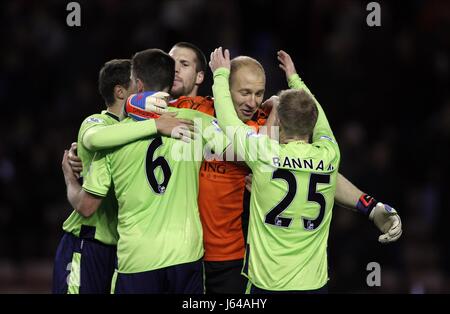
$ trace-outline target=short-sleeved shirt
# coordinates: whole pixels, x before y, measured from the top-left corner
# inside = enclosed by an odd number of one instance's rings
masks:
[[[85,238],[94,239],[109,245],[116,245],[118,240],[117,225],[117,202],[112,190],[107,190],[100,206],[94,214],[87,219],[74,210],[66,220],[63,225],[63,230],[71,233],[78,237]],[[118,117],[104,110],[101,114],[95,114],[88,117],[83,121],[78,134],[78,142],[77,151],[78,155],[82,161],[83,167],[82,175],[84,178],[94,158],[98,158],[101,153],[92,151],[86,148],[83,144],[83,137],[88,129],[116,124],[120,121]]]
[[[194,121],[201,122],[202,138],[187,143],[167,137],[156,137],[140,140],[109,151],[105,151],[105,157],[99,156],[100,162],[93,161],[83,186],[86,191],[103,197],[113,185],[119,206],[118,225],[119,238],[118,245],[118,271],[122,273],[134,273],[152,270],[195,261],[203,256],[203,237],[197,201],[199,171],[205,149],[210,149],[202,145],[207,142],[214,152],[221,153],[229,143],[228,139],[217,125],[213,118],[194,110],[173,108],[169,110],[178,112],[177,118],[193,119]],[[137,123],[128,118],[120,123]]]

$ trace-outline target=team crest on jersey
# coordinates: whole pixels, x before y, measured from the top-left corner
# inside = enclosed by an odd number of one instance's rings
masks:
[[[331,141],[331,142],[336,144],[336,143],[331,137],[324,135],[319,138],[321,139],[325,139],[329,141]]]
[[[159,185],[158,184],[158,189],[160,194],[164,194],[166,190],[165,186]]]
[[[102,123],[105,121],[102,119],[94,117],[91,117],[87,119],[86,122],[87,123]]]
[[[312,221],[308,221],[307,224],[306,229],[309,230],[314,230],[314,223]]]

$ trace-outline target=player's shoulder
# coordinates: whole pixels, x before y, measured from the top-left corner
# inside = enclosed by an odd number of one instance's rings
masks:
[[[340,155],[340,151],[339,146],[336,140],[331,136],[325,135],[321,135],[317,140],[312,143],[312,147],[313,146],[320,151],[321,151],[321,154],[330,154],[330,152],[334,153],[339,159]]]
[[[338,147],[338,144],[335,138],[331,136],[327,135],[321,135],[317,140],[313,142],[313,145],[317,146],[330,145],[334,147]]]
[[[102,111],[101,113],[96,113],[91,115],[87,117],[83,120],[82,125],[89,125],[100,124],[105,125],[114,123],[119,122],[119,118],[116,116],[106,111]]]
[[[93,114],[87,117],[83,120],[83,124],[94,123],[104,123],[106,119],[106,116],[102,114],[98,114],[97,112],[97,114]]]
[[[124,119],[119,122],[123,124],[134,123],[138,123],[139,121],[132,120],[134,119],[132,118],[128,116],[129,117],[124,117]],[[148,120],[150,120],[149,118]]]
[[[79,139],[83,138],[84,135],[87,131],[97,127],[101,127],[105,126],[112,125],[119,122],[119,121],[118,117],[114,116],[113,114],[109,115],[107,113],[109,112],[103,111],[104,112],[100,113],[93,114],[85,118],[81,124],[79,129],[78,136]]]

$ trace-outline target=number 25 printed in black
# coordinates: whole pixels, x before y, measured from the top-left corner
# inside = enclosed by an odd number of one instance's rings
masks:
[[[268,224],[281,227],[289,227],[293,219],[281,216],[282,212],[286,210],[292,202],[296,195],[297,191],[297,183],[295,175],[287,169],[279,169],[273,172],[272,179],[280,179],[285,180],[288,186],[288,191],[284,198],[272,209],[265,215],[265,223]],[[314,230],[318,228],[322,221],[325,213],[326,203],[324,196],[319,192],[317,192],[317,184],[329,184],[330,180],[330,174],[311,174],[310,179],[308,193],[308,201],[318,203],[320,206],[319,215],[314,219],[308,218],[302,216],[303,227],[307,230]]]

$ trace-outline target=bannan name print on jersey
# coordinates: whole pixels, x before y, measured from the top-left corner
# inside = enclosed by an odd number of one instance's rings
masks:
[[[324,165],[324,160],[302,159],[297,157],[295,158],[286,156],[283,158],[277,157],[273,157],[272,162],[273,160],[273,166],[279,168],[302,169],[308,169],[318,171],[332,171],[336,168],[330,163],[329,165]]]

